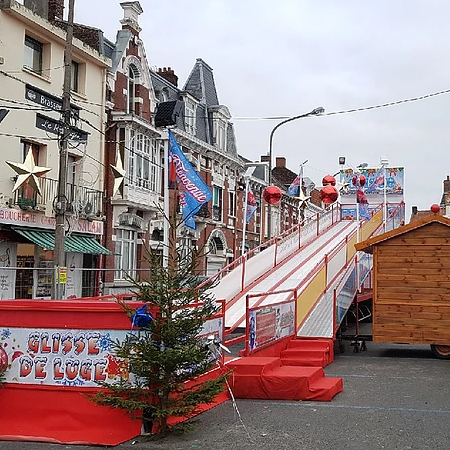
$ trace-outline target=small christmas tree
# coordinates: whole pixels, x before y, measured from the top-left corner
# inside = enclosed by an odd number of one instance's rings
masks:
[[[160,254],[154,251],[149,251],[150,275],[147,281],[133,281],[135,291],[145,306],[137,312],[126,307],[136,331],[129,334],[125,340],[115,345],[115,352],[118,358],[122,358],[128,362],[130,378],[103,385],[109,391],[96,394],[95,401],[99,404],[122,408],[126,410],[135,417],[142,418],[147,429],[165,436],[171,428],[168,419],[172,416],[188,418],[196,414],[199,405],[211,402],[224,388],[226,374],[222,373],[218,378],[196,383],[195,379],[216,364],[210,348],[199,336],[206,321],[216,314],[220,308],[214,298],[207,291],[212,284],[197,287],[198,277],[194,275],[198,259],[198,251],[193,251],[183,258],[170,250],[168,267],[163,267]],[[172,227],[169,248],[175,250],[175,227]],[[152,311],[151,317],[147,311]]]

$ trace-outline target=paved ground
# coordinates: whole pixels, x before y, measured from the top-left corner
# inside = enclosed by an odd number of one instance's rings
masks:
[[[188,434],[153,442],[141,437],[117,447],[118,450],[145,449],[171,450],[182,449],[210,449],[217,450],[262,449],[353,450],[394,449],[437,450],[450,448],[450,385],[449,381],[450,361],[432,359],[429,347],[368,343],[368,351],[353,354],[350,343],[346,342],[346,353],[336,355],[336,361],[325,369],[328,375],[344,377],[344,390],[331,403],[305,402],[236,400],[242,421],[241,423],[231,401],[221,405],[199,416],[196,428]],[[58,450],[69,446],[30,443],[0,442],[0,450]],[[74,448],[82,450],[95,447],[80,446]]]

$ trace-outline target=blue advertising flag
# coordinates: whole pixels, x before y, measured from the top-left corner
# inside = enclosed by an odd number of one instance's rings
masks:
[[[203,204],[211,200],[212,196],[211,192],[206,184],[192,166],[180,148],[175,138],[169,129],[169,157],[175,169],[176,179],[180,193],[180,204],[185,225],[192,229],[196,229],[196,224],[193,217],[199,210]]]

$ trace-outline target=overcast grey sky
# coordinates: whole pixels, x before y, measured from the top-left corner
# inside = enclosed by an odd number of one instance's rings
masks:
[[[446,0],[379,0],[375,1],[345,0],[175,0],[166,1],[140,0],[144,12],[140,18],[141,32],[150,66],[174,68],[182,87],[197,58],[201,57],[213,68],[220,102],[228,107],[234,118],[239,153],[254,161],[268,152],[270,132],[278,121],[237,119],[243,117],[296,116],[322,105],[329,112],[374,105],[450,89],[450,47],[449,30],[450,2]],[[405,193],[408,220],[412,204],[423,210],[440,201],[444,179],[450,172],[450,138],[449,115],[450,93],[429,99],[371,111],[303,119],[281,126],[274,136],[273,156],[286,156],[289,169],[297,171],[300,163],[309,159],[304,172],[320,186],[323,175],[339,171],[338,156],[346,156],[348,164],[354,167],[363,161],[378,167],[381,156],[386,156],[393,167],[405,166]],[[104,29],[106,37],[114,42],[123,14],[118,0],[75,0],[75,21]]]

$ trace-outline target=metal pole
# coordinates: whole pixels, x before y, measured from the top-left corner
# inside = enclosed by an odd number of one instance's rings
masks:
[[[284,120],[277,124],[272,130],[270,134],[269,143],[269,164],[268,185],[270,186],[272,183],[272,165],[273,143],[273,137],[276,130],[283,125],[289,122],[299,119],[311,116],[315,116],[323,114],[325,111],[323,107],[318,107],[308,113],[292,117]],[[268,209],[267,213],[268,221],[268,239],[270,240],[272,236],[272,222],[271,205],[272,204],[268,203]]]
[[[58,193],[55,205],[55,212],[56,220],[54,257],[55,275],[60,273],[60,268],[65,265],[65,217],[67,206],[66,188],[67,178],[68,155],[67,151],[71,120],[70,95],[71,85],[73,28],[74,18],[74,6],[75,0],[69,0],[69,5],[66,40],[66,45],[64,55],[64,77],[62,101],[63,131],[62,137],[60,141],[59,162]],[[55,298],[58,299],[62,298],[60,279],[58,275],[55,285]]]
[[[305,207],[304,202],[305,202],[304,198],[303,191],[303,169],[304,165],[309,161],[305,160],[300,166],[299,179],[299,203],[298,214],[299,218],[298,222],[303,225],[304,217],[304,212]]]
[[[169,253],[170,241],[169,243],[170,220],[170,209],[169,186],[169,143],[168,134],[169,133],[165,132],[164,141],[164,165],[163,163],[164,171],[164,188],[163,192],[164,198],[164,211],[163,234],[163,267],[168,268]]]
[[[249,183],[249,177],[245,178],[245,196],[244,200],[243,217],[243,226],[242,237],[241,252],[241,256],[244,256],[245,254],[246,231],[247,219],[248,196]]]

